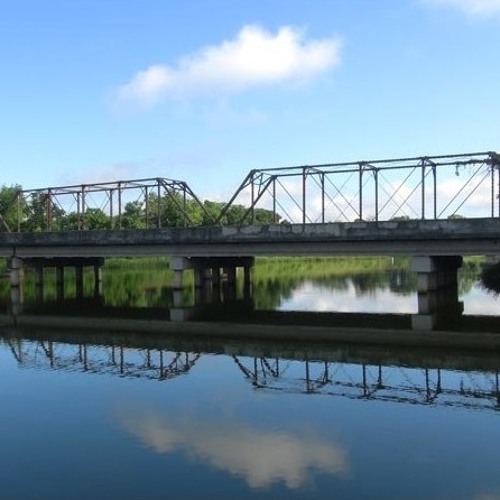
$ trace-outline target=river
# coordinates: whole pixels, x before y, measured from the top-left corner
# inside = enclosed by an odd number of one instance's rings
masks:
[[[493,500],[500,497],[500,398],[498,349],[465,349],[340,342],[310,339],[271,340],[237,335],[217,335],[231,330],[235,318],[211,324],[198,317],[199,334],[172,334],[141,328],[140,318],[171,302],[171,293],[154,272],[144,281],[128,278],[104,284],[104,297],[75,309],[75,301],[30,308],[30,299],[15,325],[6,310],[0,328],[0,412],[2,499],[204,499],[221,498],[455,499]],[[287,279],[274,276],[260,277],[254,284],[251,313],[264,312],[278,324],[292,310],[307,324],[313,317],[354,322],[396,321],[419,312],[412,275],[400,271],[383,274]],[[498,328],[499,299],[481,289],[473,276],[462,276],[459,288],[464,317]],[[136,322],[134,328],[105,328],[91,317],[100,307],[107,326],[120,316]],[[239,301],[235,306],[244,317],[247,311]],[[69,319],[80,309],[76,324]],[[22,323],[23,313],[31,323]]]

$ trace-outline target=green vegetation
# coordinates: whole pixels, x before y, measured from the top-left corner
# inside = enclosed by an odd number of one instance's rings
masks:
[[[386,289],[399,294],[414,294],[416,290],[416,274],[409,272],[409,258],[332,257],[328,258],[286,257],[287,258],[267,257],[257,259],[253,272],[253,283],[252,294],[256,307],[260,309],[275,309],[284,300],[290,297],[295,289],[307,282],[332,290],[345,290],[353,286],[357,296],[373,293],[377,289]],[[103,271],[104,304],[113,307],[154,307],[169,308],[173,302],[172,286],[172,274],[168,267],[168,257],[154,258],[121,258],[107,259]],[[479,274],[483,264],[483,258],[467,258],[459,274],[459,294],[464,295],[477,283]],[[185,288],[183,292],[183,300],[186,305],[194,305],[193,278],[192,270],[185,273]],[[55,274],[54,270],[45,270],[45,297],[49,300],[56,298]],[[74,272],[69,267],[65,274],[66,298],[75,298]],[[27,269],[26,276],[26,298],[28,302],[34,300],[34,273]],[[93,297],[93,270],[87,269],[84,275],[84,296]],[[0,284],[0,296],[7,298],[9,294],[8,279],[1,279]],[[243,277],[239,275],[237,284],[239,297],[243,296]]]
[[[226,203],[205,200],[202,204],[193,199],[186,199],[178,192],[168,192],[161,197],[151,192],[143,202],[135,201],[126,203],[121,214],[110,216],[101,209],[88,207],[82,215],[76,212],[66,212],[45,193],[31,193],[28,198],[24,197],[21,186],[4,186],[0,187],[0,231],[17,230],[32,232],[38,232],[46,230],[61,231],[84,229],[91,230],[116,228],[131,229],[140,229],[160,227],[177,227],[211,225],[217,221],[222,225],[234,225],[242,223],[247,210],[243,205],[233,205],[225,210],[223,217],[219,220]],[[282,218],[268,209],[255,208],[253,224],[262,225],[276,223]],[[250,225],[250,216],[244,222]]]
[[[488,265],[485,265],[481,272],[480,278],[481,284],[484,288],[490,291],[496,295],[500,294],[500,262]]]

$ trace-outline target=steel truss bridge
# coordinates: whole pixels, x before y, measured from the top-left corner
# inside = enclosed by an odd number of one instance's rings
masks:
[[[14,191],[9,202],[0,207],[0,226],[3,231],[24,231],[23,223],[29,217],[37,217],[39,230],[89,230],[87,215],[93,210],[100,210],[109,217],[109,229],[124,229],[124,210],[127,203],[134,203],[141,211],[142,227],[147,228],[179,226],[190,227],[202,224],[199,217],[193,217],[193,209],[201,214],[205,225],[219,225],[234,206],[244,207],[237,219],[237,224],[255,224],[257,209],[262,208],[271,211],[274,222],[302,223],[351,222],[358,220],[387,221],[395,218],[426,219],[441,219],[457,217],[500,217],[500,155],[495,152],[472,153],[336,163],[250,170],[226,205],[220,205],[217,213],[207,211],[207,207],[185,181],[158,177],[154,178],[51,187]],[[162,215],[162,201],[170,204],[177,214],[174,220],[166,220]],[[72,225],[62,227],[55,224],[58,214],[72,214]]]
[[[442,368],[431,362],[424,366],[352,360],[332,360],[326,361],[263,356],[233,355],[227,358],[233,360],[237,372],[252,384],[254,390],[311,395],[318,395],[421,405],[441,406],[482,410],[500,411],[500,368],[485,370]],[[123,377],[165,381],[181,375],[187,375],[204,354],[196,352],[172,351],[168,349],[98,345],[83,343],[70,344],[57,341],[4,338],[3,343],[8,346],[20,368],[30,368],[112,375]]]

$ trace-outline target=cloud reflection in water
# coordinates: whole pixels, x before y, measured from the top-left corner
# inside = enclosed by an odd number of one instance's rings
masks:
[[[313,471],[345,477],[349,473],[348,453],[339,445],[326,442],[319,436],[293,434],[289,432],[281,431],[272,432],[253,428],[245,424],[224,421],[216,422],[202,422],[194,419],[168,420],[153,412],[136,413],[120,414],[120,424],[146,446],[158,453],[171,453],[175,451],[182,451],[198,459],[206,461],[215,467],[245,479],[250,487],[259,488],[270,486],[274,482],[282,482],[290,489],[302,487],[308,481]]]

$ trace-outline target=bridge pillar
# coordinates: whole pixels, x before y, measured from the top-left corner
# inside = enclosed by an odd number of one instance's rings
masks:
[[[250,299],[252,291],[252,274],[253,260],[252,263],[244,265],[243,270],[244,268],[244,298],[246,299]]]
[[[237,277],[236,267],[232,266],[227,266],[226,268],[225,266],[223,271],[226,277],[226,282],[228,286],[233,287],[236,285],[236,275]]]
[[[231,301],[237,298],[237,268],[242,267],[244,271],[245,296],[249,298],[251,291],[251,269],[254,263],[254,258],[246,256],[226,257],[194,257],[172,256],[169,266],[173,273],[172,287],[174,292],[174,301],[173,308],[178,309],[182,307],[182,295],[175,292],[183,289],[183,274],[185,270],[190,269],[194,270],[194,289],[195,305],[199,305],[214,302],[220,302],[221,296],[226,301]],[[171,318],[185,317],[185,313],[179,314],[171,310]],[[224,283],[222,283],[221,268],[224,273]]]
[[[56,296],[57,300],[63,300],[65,295],[64,284],[64,266],[59,264],[56,268]]]
[[[221,284],[221,276],[220,267],[212,267],[211,278],[212,276],[212,287],[215,288],[220,288]]]
[[[443,288],[457,288],[457,273],[462,264],[462,256],[453,256],[435,257],[431,256],[427,257],[420,256],[412,258],[410,270],[417,273],[417,291],[425,293],[431,291]]]
[[[22,287],[24,280],[24,261],[17,257],[12,257],[10,260],[10,270],[9,274],[10,282],[11,287]]]
[[[458,299],[458,270],[462,264],[462,256],[419,257],[412,257],[411,270],[417,273],[417,288],[418,314],[412,315],[412,329],[433,330],[438,324],[451,323],[462,315],[463,305]]]
[[[37,265],[34,270],[35,274],[35,291],[36,301],[39,302],[43,302],[44,292],[43,294],[44,288],[44,269],[42,265]]]
[[[191,264],[187,258],[178,256],[172,256],[169,263],[169,267],[173,272],[172,288],[175,290],[181,290],[184,285],[183,277],[184,279],[184,271],[192,267]]]
[[[12,257],[8,263],[9,270],[10,292],[12,314],[15,316],[21,314],[24,300],[24,261],[17,257]]]
[[[83,269],[84,271],[83,265],[79,264],[80,265],[75,265],[75,282],[76,298],[83,298],[84,293],[83,282]]]
[[[102,265],[98,264],[94,264],[94,296],[97,298],[101,296],[102,294]]]

